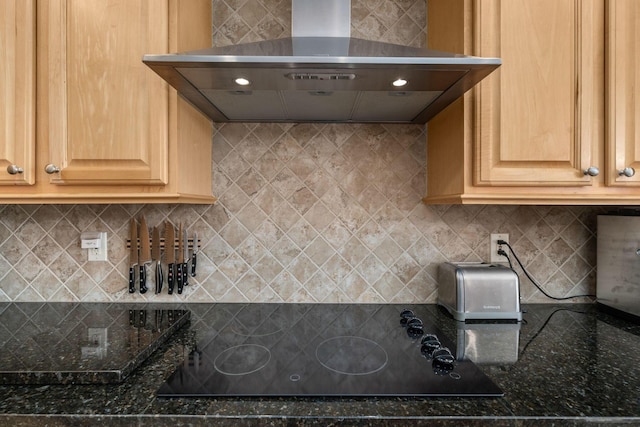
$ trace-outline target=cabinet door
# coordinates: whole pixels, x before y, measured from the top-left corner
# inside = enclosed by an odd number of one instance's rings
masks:
[[[603,20],[603,4],[598,0],[476,0],[474,4],[475,22],[475,54],[482,56],[502,57],[503,65],[480,84],[476,94],[475,119],[476,125],[475,146],[474,185],[511,186],[589,186],[593,179],[582,172],[590,166],[597,166],[597,149],[603,138],[602,116],[603,110]]]
[[[0,67],[0,132],[0,185],[18,185],[33,184],[35,180],[35,71],[35,0],[1,0],[0,5]]]
[[[608,34],[607,59],[608,75],[607,88],[607,185],[616,186],[636,186],[640,184],[640,63],[637,56],[640,51],[640,2],[636,0],[609,0],[607,7],[608,16],[607,29]],[[633,168],[636,173],[630,177],[618,174],[626,168]]]
[[[166,184],[168,172],[168,86],[140,61],[144,53],[164,53],[168,51],[169,0],[50,0],[46,3],[47,35],[47,91],[49,159],[42,161],[55,165],[61,171],[50,175],[52,184]]]

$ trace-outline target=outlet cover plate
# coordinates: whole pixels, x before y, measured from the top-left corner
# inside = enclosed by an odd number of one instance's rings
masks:
[[[492,233],[490,239],[490,263],[504,263],[508,262],[506,257],[497,254],[500,245],[497,244],[498,240],[503,240],[509,243],[509,234],[505,233]],[[507,247],[503,245],[502,249],[508,254],[509,252]]]
[[[92,248],[88,249],[88,261],[107,261],[107,232],[100,232],[100,247],[96,248]]]

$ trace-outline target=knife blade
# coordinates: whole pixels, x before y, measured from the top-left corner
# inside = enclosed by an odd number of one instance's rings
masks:
[[[163,319],[164,314],[164,310],[155,310],[155,332],[161,332]]]
[[[149,231],[146,224],[146,220],[143,215],[140,220],[140,230],[139,234],[140,238],[140,254],[138,259],[139,267],[140,293],[142,294],[146,293],[148,289],[146,285],[146,264],[151,262],[150,246]]]
[[[183,280],[183,285],[185,286],[189,285],[188,280],[189,275],[188,272],[189,250],[188,235],[186,228],[183,232],[183,265],[182,263],[183,270],[182,274]]]
[[[198,236],[197,232],[194,232],[192,251],[191,264],[191,276],[194,277],[196,276],[197,254],[198,250]]]
[[[173,294],[175,279],[175,230],[172,224],[166,221],[165,226],[165,256],[168,267],[167,283],[168,285],[168,294]]]
[[[178,294],[182,293],[184,284],[183,279],[183,270],[182,265],[184,261],[184,248],[183,250],[184,243],[182,239],[183,231],[183,227],[181,222],[178,228],[178,257],[176,263],[176,274],[177,290]]]
[[[161,265],[160,233],[159,228],[154,225],[152,235],[152,246],[151,250],[152,258],[156,263],[155,276],[155,293],[157,294],[161,292],[163,285],[163,273]]]
[[[130,244],[129,267],[129,293],[135,293],[135,267],[138,262],[138,245],[137,228],[137,224],[135,218],[131,218],[130,223]]]

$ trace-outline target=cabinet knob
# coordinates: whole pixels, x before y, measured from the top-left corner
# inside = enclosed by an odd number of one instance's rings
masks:
[[[14,164],[7,166],[7,172],[12,175],[21,174],[24,172],[24,169]]]
[[[45,172],[48,174],[52,174],[60,172],[61,170],[60,168],[52,164],[49,164],[45,166]]]
[[[627,167],[623,169],[618,171],[618,176],[633,177],[635,174],[635,169],[631,167]]]
[[[585,174],[583,175],[588,175],[593,177],[598,176],[600,172],[598,167],[592,166],[582,172]]]

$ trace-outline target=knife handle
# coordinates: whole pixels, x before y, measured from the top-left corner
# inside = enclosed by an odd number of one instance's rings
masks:
[[[177,268],[176,266],[177,274],[176,273],[177,290],[178,294],[181,294],[183,290],[183,263],[177,263]]]
[[[188,270],[188,262],[184,262],[182,266],[183,270],[182,273],[183,281],[183,285],[185,286],[189,285],[188,280],[189,275]]]
[[[140,273],[139,271],[140,279],[140,293],[143,294],[147,292],[146,279],[146,268],[144,264],[143,264],[141,265],[140,266]]]
[[[131,266],[129,270],[129,293],[134,293],[135,291],[135,266]]]
[[[196,276],[197,255],[195,251],[192,255],[191,260],[191,276],[194,277]]]
[[[168,294],[173,294],[174,286],[174,273],[175,265],[175,263],[168,264],[168,274],[167,278],[168,284]]]
[[[163,285],[163,273],[162,269],[161,264],[158,260],[156,263],[156,273],[155,277],[156,289],[156,294],[157,294],[161,293]]]

